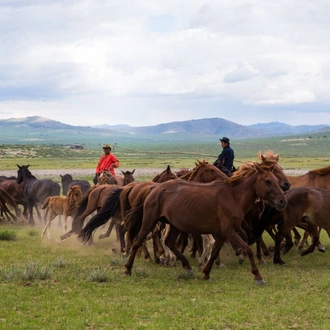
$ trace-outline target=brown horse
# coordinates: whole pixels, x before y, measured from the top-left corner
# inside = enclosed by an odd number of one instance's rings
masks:
[[[308,187],[325,189],[329,189],[330,187],[330,166],[327,166],[327,167],[315,169],[308,172],[302,175],[296,176],[287,176],[291,183],[292,187],[293,188],[305,186]]]
[[[259,165],[265,165],[270,167],[274,175],[278,180],[279,184],[283,191],[287,191],[290,187],[290,183],[279,164],[278,163],[279,159],[279,155],[274,153],[272,150],[268,150],[263,154],[259,151],[258,156]],[[254,222],[258,220],[265,207],[265,201],[260,201],[255,203],[254,203],[250,210],[249,210],[245,216],[242,225],[242,229],[243,227],[249,238],[250,234],[250,228]],[[263,250],[264,255],[269,257],[270,255],[268,250],[262,238],[261,233],[257,236],[254,232],[254,239],[253,243],[256,242],[256,253],[259,263],[265,263],[265,260],[263,259],[262,252]],[[236,175],[250,167],[252,163],[245,163],[240,166],[236,171]],[[239,256],[239,264],[243,263],[245,259],[245,255],[244,250]],[[203,256],[200,260],[200,264],[204,260],[208,260],[210,256],[207,256],[205,251],[203,251]],[[214,243],[214,239],[210,241],[208,238],[203,237],[203,241],[209,244]],[[224,266],[218,259],[215,264]]]
[[[140,182],[133,182],[123,187],[115,187],[103,198],[102,205],[107,201],[112,192],[116,190],[123,191],[127,192],[127,197],[131,192],[133,196],[138,195],[139,191],[144,187],[148,187],[157,184],[157,182],[164,182],[171,179],[175,179],[176,175],[172,172],[169,164],[166,169],[162,172],[154,177],[152,181]],[[104,224],[110,219],[112,220],[106,233],[100,235],[100,239],[110,236],[111,231],[113,227],[117,221],[121,224],[121,218],[119,213],[117,209],[113,212],[108,214],[104,213],[103,208],[101,208],[96,216],[93,217],[86,225],[85,228],[94,228],[90,229],[92,233],[95,229]],[[115,228],[120,228],[121,232],[117,232],[117,238],[119,238],[121,246],[121,251],[123,251],[125,247],[125,244],[121,227],[117,226]],[[145,249],[145,256],[148,260],[150,257],[149,253]],[[95,221],[95,217],[97,219],[101,219],[101,221]],[[91,238],[91,235],[89,235],[88,242]]]
[[[283,191],[290,190],[291,184],[288,178],[283,171],[281,167],[278,163],[280,158],[278,154],[275,154],[272,150],[268,150],[263,155],[260,151],[258,154],[258,159],[261,165],[271,166],[273,173],[278,180],[280,186]],[[266,205],[263,201],[255,203],[245,216],[243,224],[243,228],[248,232],[251,225],[252,227],[254,222],[258,221],[265,208],[266,207],[271,207]],[[257,235],[254,233],[256,244],[257,258],[259,262],[265,264],[265,260],[263,259],[262,252],[263,250],[263,254],[268,257],[270,256],[267,246],[264,242],[260,231],[260,235]],[[272,226],[268,226],[264,229],[272,236]],[[239,257],[239,263],[243,262],[245,257],[242,253]],[[237,171],[238,173],[243,170],[245,165],[243,163]]]
[[[276,216],[278,222],[284,220],[283,225],[279,227],[276,237],[275,251],[274,258],[274,263],[281,265],[285,263],[280,256],[281,243],[283,239],[290,231],[293,227],[302,225],[303,227],[308,226],[313,239],[312,245],[301,252],[302,256],[313,252],[319,241],[319,232],[316,226],[329,230],[330,230],[330,222],[329,218],[330,206],[330,190],[305,187],[297,187],[287,192],[286,196],[288,203],[287,208]]]
[[[42,238],[47,230],[47,236],[49,240],[51,237],[50,232],[50,228],[51,222],[55,217],[59,215],[63,215],[63,233],[65,233],[67,229],[67,217],[69,216],[73,217],[77,210],[77,203],[82,196],[82,191],[80,185],[75,185],[70,187],[67,193],[67,196],[51,196],[47,197],[43,205],[42,204],[42,209],[48,209],[48,214],[46,223],[41,235]]]
[[[288,176],[288,178],[292,184],[292,188],[301,187],[305,186],[306,187],[326,189],[330,189],[330,166],[325,167],[312,170],[302,175],[296,176]],[[306,230],[303,238],[298,245],[298,250],[302,249],[308,238],[310,233],[309,234]],[[320,252],[325,252],[325,247],[319,242],[317,246]],[[300,234],[296,232],[295,237],[298,242],[300,238]],[[328,236],[330,233],[328,230]]]
[[[4,189],[0,187],[0,217],[1,219],[5,219],[5,215],[9,222],[17,221],[20,217],[22,220],[22,215],[20,210],[17,205],[13,197]],[[15,214],[12,213],[11,210],[15,211]]]
[[[119,182],[117,179],[120,177],[116,177],[116,180],[111,183],[105,184],[96,185],[90,188],[79,202],[77,211],[72,223],[72,229],[68,233],[61,235],[61,239],[63,240],[69,237],[74,233],[79,234],[86,218],[95,211],[99,210],[107,196],[112,190],[117,188],[122,185],[114,184],[114,182]],[[124,176],[120,182],[121,182],[124,186],[135,181],[133,176],[135,169],[132,172],[128,171],[124,172],[123,170],[122,172]],[[92,244],[92,240],[88,243]]]
[[[142,204],[144,199],[151,190],[160,183],[176,178],[176,176],[171,172],[169,167],[160,175],[155,177],[152,182],[150,181],[139,183],[134,183],[113,192],[104,204],[99,213],[89,221],[79,236],[84,241],[88,240],[91,236],[94,230],[104,223],[110,218],[121,214],[121,219],[125,219],[125,214],[132,208]],[[196,166],[193,170],[188,172],[179,179],[189,180],[187,181],[208,182],[221,179],[227,179],[227,176],[217,168],[204,160],[203,162],[197,160]],[[153,231],[154,245],[155,260],[157,264],[165,253],[164,249],[159,240],[159,230]],[[145,258],[149,259],[151,255],[145,251]],[[153,181],[158,180],[157,183]]]
[[[245,215],[257,197],[264,200],[273,205],[279,210],[283,210],[286,206],[286,200],[283,192],[279,186],[278,181],[268,167],[255,164],[245,171],[228,179],[225,184],[222,180],[209,183],[186,182],[179,179],[166,182],[156,187],[149,193],[144,202],[143,211],[135,214],[133,209],[131,215],[132,222],[129,230],[131,237],[135,237],[132,247],[132,252],[125,266],[127,275],[131,275],[131,271],[137,250],[150,231],[154,228],[158,221],[167,221],[171,226],[165,243],[181,262],[182,267],[188,271],[192,271],[189,261],[176,247],[176,240],[180,232],[203,234],[212,234],[215,239],[215,242],[210,259],[203,270],[204,279],[209,279],[209,275],[215,259],[218,255],[223,244],[227,240],[235,243],[247,251],[250,260],[251,270],[254,275],[254,279],[257,284],[263,284],[264,281],[255,263],[252,249],[236,232],[241,230],[241,224]]]

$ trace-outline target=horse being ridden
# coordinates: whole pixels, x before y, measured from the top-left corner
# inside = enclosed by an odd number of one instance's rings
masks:
[[[50,179],[46,179],[38,180],[28,169],[30,165],[23,165],[21,166],[17,165],[19,169],[18,168],[17,175],[17,183],[21,183],[24,182],[23,198],[26,200],[29,214],[29,224],[33,226],[35,225],[33,214],[33,207],[38,207],[38,204],[43,204],[45,200],[48,196],[56,196],[60,195],[60,185],[52,180]]]
[[[256,164],[244,173],[228,178],[226,182],[218,181],[207,183],[184,182],[180,180],[168,181],[154,188],[148,195],[145,200],[142,213],[132,214],[132,222],[129,230],[131,237],[135,237],[132,247],[132,252],[126,264],[126,274],[130,275],[137,250],[145,238],[158,221],[170,223],[171,227],[165,243],[174,253],[180,261],[184,269],[191,271],[190,261],[176,248],[176,239],[181,231],[189,233],[202,234],[212,234],[215,242],[210,259],[203,270],[204,278],[208,279],[214,261],[218,255],[223,244],[227,240],[235,243],[247,251],[250,260],[251,268],[256,284],[265,283],[254,261],[252,249],[238,234],[244,217],[257,197],[266,200],[280,210],[286,208],[286,200],[283,192],[279,186],[278,181],[268,167]]]

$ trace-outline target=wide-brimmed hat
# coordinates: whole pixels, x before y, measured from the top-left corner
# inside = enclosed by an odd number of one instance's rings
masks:
[[[218,139],[222,142],[224,142],[229,144],[230,142],[229,138],[225,137],[221,138],[223,139]]]
[[[111,151],[111,148],[109,144],[104,144],[103,147],[103,149],[110,149]]]

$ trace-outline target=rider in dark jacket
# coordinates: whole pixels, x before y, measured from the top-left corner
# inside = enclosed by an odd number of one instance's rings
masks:
[[[234,157],[234,151],[230,146],[230,142],[229,138],[225,137],[219,140],[221,141],[221,145],[223,149],[221,153],[218,157],[214,164],[216,166],[221,169],[221,165],[231,173],[232,173],[234,169],[233,165]]]

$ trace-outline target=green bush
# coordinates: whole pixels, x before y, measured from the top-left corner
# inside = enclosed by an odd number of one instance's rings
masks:
[[[9,230],[1,230],[0,233],[0,240],[5,241],[12,241],[16,239],[16,237],[17,233],[15,231]]]

